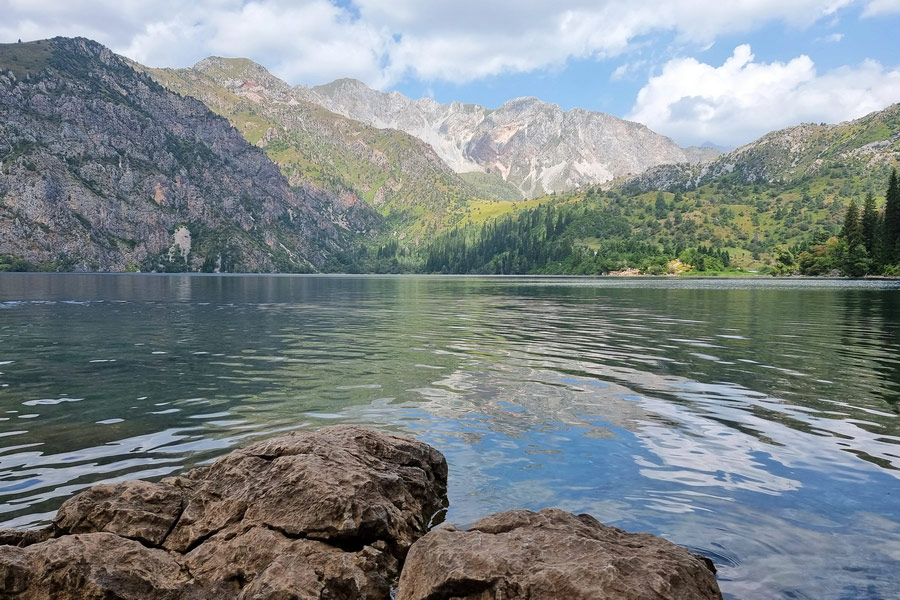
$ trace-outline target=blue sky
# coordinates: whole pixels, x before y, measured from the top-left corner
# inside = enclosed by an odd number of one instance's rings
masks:
[[[382,90],[396,90],[413,97],[432,96],[443,103],[456,100],[496,107],[512,97],[535,96],[565,108],[580,107],[637,120],[685,145],[709,141],[729,147],[745,143],[771,130],[804,121],[833,122],[854,118],[900,101],[900,0],[744,0],[737,2],[698,0],[645,0],[641,3],[604,0],[255,0],[156,0],[0,0],[0,41],[83,34],[149,66],[188,66],[209,55],[251,57],[290,83],[313,85],[352,76]]]
[[[638,91],[647,81],[649,75],[668,59],[678,56],[691,56],[711,65],[721,65],[740,44],[749,44],[758,62],[786,61],[803,54],[809,56],[820,70],[858,64],[867,58],[879,60],[882,64],[900,67],[900,15],[877,18],[859,19],[863,7],[851,7],[838,13],[838,18],[821,20],[808,27],[800,27],[774,22],[746,33],[722,35],[707,49],[705,44],[678,45],[669,33],[647,36],[643,41],[647,45],[619,56],[607,59],[569,59],[564,67],[497,76],[462,84],[437,81],[431,82],[408,79],[392,87],[411,97],[432,96],[443,103],[457,100],[496,107],[509,98],[531,95],[558,104],[565,109],[580,107],[623,116],[630,111]],[[624,77],[611,79],[617,67],[647,59],[647,64]],[[842,36],[839,41],[829,40],[834,35]]]

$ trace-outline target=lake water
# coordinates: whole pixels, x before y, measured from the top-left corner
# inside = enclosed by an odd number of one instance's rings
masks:
[[[64,499],[93,484],[135,478],[157,478],[202,464],[253,439],[292,429],[353,422],[410,434],[440,448],[450,463],[450,521],[462,526],[497,510],[559,506],[629,530],[654,532],[714,559],[722,588],[728,598],[898,598],[900,576],[900,283],[811,280],[627,279],[3,274],[0,278],[0,526],[34,526],[46,522]]]

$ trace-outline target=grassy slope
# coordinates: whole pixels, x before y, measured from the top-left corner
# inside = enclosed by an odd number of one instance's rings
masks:
[[[11,70],[19,80],[31,74],[37,74],[50,64],[51,50],[49,39],[23,43],[0,44],[0,68]]]
[[[282,106],[265,106],[231,92],[216,83],[216,79],[241,77],[251,63],[243,59],[226,59],[222,70],[209,75],[190,70],[148,69],[151,76],[164,86],[185,95],[197,97],[219,114],[229,119],[248,141],[264,147],[267,153],[294,185],[307,183],[349,193],[363,199],[388,219],[389,229],[386,233],[415,243],[464,219],[469,205],[489,205],[516,197],[517,191],[501,180],[485,174],[456,175],[430,156],[431,150],[417,139],[399,131],[373,128],[338,115],[314,104],[299,101],[289,108]]]

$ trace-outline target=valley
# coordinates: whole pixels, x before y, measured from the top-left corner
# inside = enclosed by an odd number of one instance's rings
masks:
[[[881,208],[888,177],[900,158],[900,104],[841,125],[806,124],[777,131],[725,154],[711,148],[683,148],[639,124],[588,111],[567,111],[530,97],[513,100],[496,109],[383,93],[347,78],[319,87],[291,86],[248,59],[209,57],[186,69],[147,68],[87,40],[58,38],[0,48],[4,146],[0,146],[0,270],[84,270],[406,272],[606,274],[611,272],[662,273],[777,272],[780,254],[795,255],[840,236],[848,205],[872,193]],[[477,261],[439,259],[450,254],[469,255],[471,244],[495,249]],[[727,257],[724,264],[691,264],[685,260],[698,253]],[[88,91],[99,98],[87,103],[77,99]],[[518,231],[497,241],[498,228]]]

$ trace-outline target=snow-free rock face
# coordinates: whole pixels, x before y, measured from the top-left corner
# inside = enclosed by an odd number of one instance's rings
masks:
[[[37,42],[0,45],[0,254],[9,254],[47,268],[80,271],[169,270],[269,271],[313,271],[323,266],[333,252],[347,248],[349,235],[367,227],[356,225],[355,210],[332,195],[295,189],[260,149],[248,144],[230,124],[198,101],[164,90],[130,63],[98,43],[81,38],[57,38]],[[27,59],[33,70],[24,73],[19,66]]]
[[[622,176],[639,173],[659,164],[696,162],[714,157],[718,153],[713,149],[680,148],[673,140],[658,134],[641,124],[624,120],[602,113],[578,109],[563,111],[559,106],[531,98],[518,98],[507,102],[494,111],[478,105],[457,103],[441,104],[431,99],[412,100],[397,92],[383,93],[369,88],[357,80],[342,79],[323,86],[295,88],[303,97],[332,111],[377,127],[399,129],[428,142],[448,165],[458,172],[489,171],[500,175],[527,196],[564,191],[584,185],[603,183]]]
[[[397,600],[495,600],[564,598],[568,600],[722,600],[710,561],[649,533],[629,533],[601,524],[589,515],[575,515],[556,509],[546,509],[539,512],[516,510],[492,515],[477,522],[467,531],[444,527],[434,530],[413,545],[400,579]]]
[[[418,441],[352,426],[337,426],[310,434],[293,433],[237,450],[206,467],[157,483],[136,481],[97,486],[70,499],[61,507],[53,524],[42,532],[0,532],[0,581],[4,594],[23,600],[74,598],[171,599],[284,598],[388,598],[401,562],[412,542],[425,533],[433,515],[446,505],[447,464],[440,452]]]

